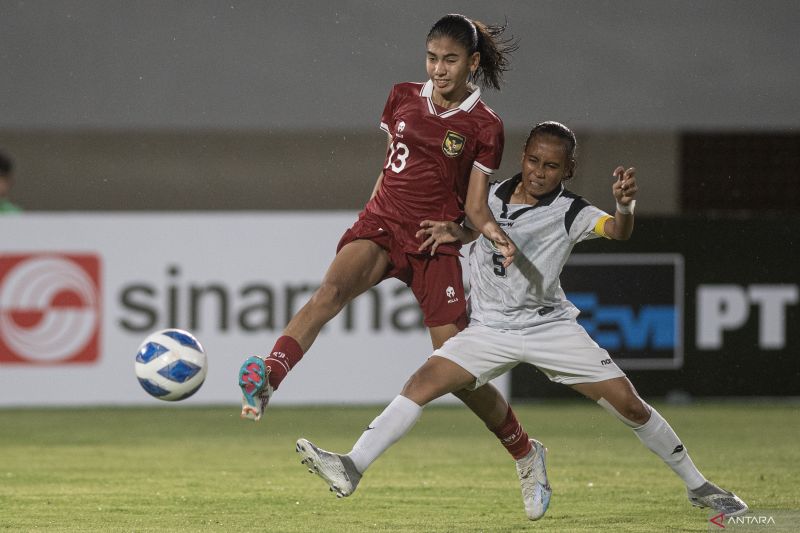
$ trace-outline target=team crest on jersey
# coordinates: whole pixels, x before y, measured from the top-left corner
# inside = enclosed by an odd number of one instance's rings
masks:
[[[465,137],[455,132],[448,130],[442,144],[442,149],[445,155],[449,157],[456,157],[461,154],[465,143]]]

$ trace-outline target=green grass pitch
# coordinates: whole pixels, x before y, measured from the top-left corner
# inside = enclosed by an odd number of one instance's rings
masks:
[[[529,523],[524,514],[513,462],[477,418],[461,406],[429,406],[413,431],[373,465],[352,497],[337,500],[320,479],[306,472],[293,448],[296,439],[304,436],[327,450],[346,451],[382,407],[272,408],[258,424],[238,419],[238,406],[202,408],[185,406],[93,409],[0,409],[0,531],[206,531],[351,532],[588,531],[601,532],[708,531],[710,513],[689,506],[681,481],[634,437],[631,431],[590,401],[543,401],[514,407],[525,427],[549,448],[548,469],[554,492],[550,509],[542,520]],[[655,404],[678,432],[700,470],[719,485],[734,490],[755,509],[799,510],[800,408],[797,403],[742,403],[696,403],[684,406]]]

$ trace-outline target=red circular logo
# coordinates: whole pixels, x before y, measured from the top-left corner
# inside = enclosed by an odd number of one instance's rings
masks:
[[[100,303],[99,257],[90,255],[80,255],[38,253],[23,255],[0,255],[0,363],[58,364],[96,361],[99,355]]]

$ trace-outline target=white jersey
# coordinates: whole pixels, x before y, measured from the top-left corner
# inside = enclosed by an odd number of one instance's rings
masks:
[[[502,267],[503,257],[487,238],[480,236],[470,247],[469,256],[470,278],[469,303],[471,324],[479,324],[498,329],[522,329],[553,320],[578,317],[579,311],[566,297],[560,285],[559,276],[575,244],[581,241],[602,236],[605,220],[611,216],[588,203],[585,199],[565,189],[563,184],[551,193],[541,198],[535,206],[507,203],[522,178],[519,174],[512,178],[492,185],[489,192],[489,206],[497,221],[517,246],[517,254],[513,263],[508,268]]]

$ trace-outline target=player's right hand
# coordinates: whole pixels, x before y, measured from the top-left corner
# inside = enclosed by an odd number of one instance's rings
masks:
[[[503,255],[505,259],[502,264],[506,269],[512,264],[517,251],[517,247],[511,239],[505,232],[498,228],[498,229],[492,232],[489,237],[495,247]]]
[[[452,243],[460,240],[460,226],[454,222],[425,220],[420,223],[420,230],[415,234],[418,239],[425,239],[418,249],[421,252],[431,246],[430,256],[434,256],[436,250],[440,244]]]

